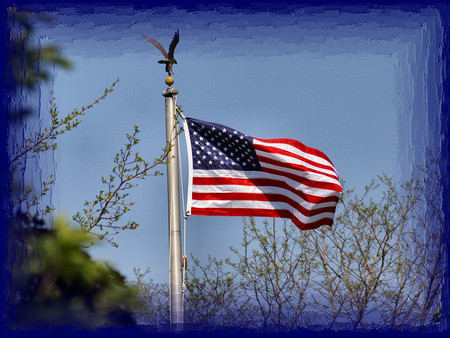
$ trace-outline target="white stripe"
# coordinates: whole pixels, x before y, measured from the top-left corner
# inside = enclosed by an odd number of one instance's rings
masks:
[[[288,204],[283,202],[275,202],[253,201],[244,200],[222,201],[210,201],[212,200],[205,201],[193,200],[192,207],[204,209],[211,208],[218,208],[231,209],[235,208],[240,209],[254,209],[277,210],[285,210],[289,211],[301,222],[306,224],[315,222],[324,218],[328,218],[333,219],[335,213],[329,212],[324,212],[314,216],[308,217],[300,213],[299,211]]]
[[[304,152],[295,147],[285,143],[272,143],[264,142],[255,138],[253,142],[254,144],[258,144],[271,147],[276,147],[276,148],[284,150],[306,158],[317,163],[329,166],[333,168],[335,170],[334,166],[327,160],[321,157]]]
[[[257,178],[282,181],[286,183],[291,187],[296,190],[304,192],[306,194],[323,197],[330,196],[340,196],[340,192],[334,190],[330,190],[322,188],[309,187],[296,181],[281,175],[272,174],[259,171],[250,171],[226,170],[207,170],[193,169],[193,177],[206,178],[210,177],[213,178],[222,177],[226,178],[247,179],[259,179]]]

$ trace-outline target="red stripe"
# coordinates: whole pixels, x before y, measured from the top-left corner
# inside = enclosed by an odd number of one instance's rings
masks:
[[[322,158],[331,164],[332,164],[332,161],[328,158],[326,154],[321,151],[311,147],[309,147],[298,141],[293,139],[277,138],[279,139],[269,139],[253,138],[255,139],[262,142],[269,143],[282,143],[287,144],[294,147],[303,152]]]
[[[324,218],[315,222],[307,223],[300,222],[292,213],[287,210],[275,210],[259,209],[237,208],[195,208],[195,207],[191,209],[191,215],[219,216],[244,216],[267,217],[290,218],[296,226],[302,230],[309,230],[317,228],[323,225],[327,225],[331,226],[333,223],[333,219],[328,218]]]
[[[320,207],[320,202],[313,207],[315,208],[307,209],[301,205],[297,202],[283,195],[277,194],[267,194],[245,193],[192,193],[192,200],[203,201],[213,200],[228,201],[234,201],[239,200],[254,201],[283,202],[288,204],[294,208],[306,217],[311,217],[322,213],[329,212],[334,212],[336,207]]]
[[[286,182],[270,179],[261,179],[257,178],[249,179],[244,179],[224,177],[193,177],[193,185],[230,185],[253,186],[259,187],[257,186],[277,187],[288,190],[295,194],[304,200],[310,203],[330,202],[331,201],[337,202],[339,198],[336,196],[330,196],[326,197],[318,196],[307,194],[290,186]]]
[[[302,161],[319,168],[329,170],[335,172],[334,168],[332,166],[319,163],[301,156],[291,152],[281,149],[274,147],[267,146],[258,144],[253,144],[254,148],[257,150],[263,151],[274,154],[278,154],[288,156]],[[262,155],[260,156],[258,154],[258,157],[263,157]],[[317,172],[322,173],[319,171],[314,171]],[[324,175],[328,175],[330,174],[326,174]]]

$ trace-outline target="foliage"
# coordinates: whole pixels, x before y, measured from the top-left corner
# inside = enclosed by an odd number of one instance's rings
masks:
[[[79,126],[81,122],[78,118],[85,115],[85,111],[92,108],[102,100],[106,98],[109,93],[113,92],[115,86],[119,80],[118,78],[110,87],[105,89],[104,94],[98,98],[92,103],[84,106],[79,110],[75,108],[74,110],[61,119],[59,116],[60,114],[55,103],[54,93],[52,91],[51,106],[49,112],[51,118],[51,122],[50,126],[45,127],[43,131],[35,132],[31,137],[23,139],[23,144],[15,147],[17,150],[10,160],[11,166],[20,161],[24,162],[27,157],[34,156],[39,153],[51,150],[55,150],[59,147],[56,142],[57,137]]]
[[[374,180],[366,187],[363,196],[354,195],[352,190],[345,190],[341,198],[341,211],[335,219],[335,226],[331,229],[322,227],[311,236],[310,254],[318,260],[320,278],[313,283],[315,289],[321,296],[316,301],[317,307],[329,310],[323,312],[328,315],[330,326],[340,328],[341,324],[349,325],[354,329],[362,327],[368,330],[369,326],[367,317],[381,308],[382,303],[386,301],[385,297],[381,297],[380,291],[397,289],[398,285],[392,281],[397,274],[398,265],[412,257],[407,247],[410,242],[408,227],[412,210],[417,200],[416,193],[411,181],[407,182],[403,187],[405,194],[400,195],[392,181],[385,176],[380,176],[377,184]],[[375,202],[369,197],[381,184],[385,186],[379,200]]]
[[[79,126],[82,116],[114,90],[117,80],[95,101],[62,117],[57,109],[53,92],[50,104],[48,125],[40,127],[41,122],[31,110],[10,110],[9,117],[11,122],[10,129],[14,127],[26,136],[21,140],[9,138],[10,170],[9,175],[12,182],[12,201],[14,213],[10,216],[8,257],[12,279],[5,292],[8,296],[8,324],[15,328],[35,328],[58,325],[73,325],[90,328],[108,326],[131,326],[136,324],[132,313],[138,309],[136,288],[127,285],[123,276],[108,264],[94,261],[85,249],[100,239],[106,238],[109,233],[93,233],[93,228],[133,229],[138,225],[133,222],[121,227],[114,225],[133,203],[124,201],[129,194],[123,192],[135,186],[136,181],[145,178],[155,166],[166,162],[171,148],[171,141],[163,151],[163,155],[150,164],[135,153],[134,148],[139,142],[135,135],[140,131],[135,127],[131,135],[127,135],[128,142],[115,158],[113,172],[120,181],[116,187],[113,176],[102,181],[110,188],[107,193],[100,193],[92,204],[87,203],[85,211],[91,216],[86,224],[80,217],[81,230],[71,228],[68,221],[61,219],[53,221],[51,201],[45,202],[44,198],[50,193],[55,181],[51,174],[47,180],[40,179],[29,186],[24,178],[32,157],[39,164],[40,155],[56,151],[58,138]],[[12,9],[8,11],[11,24],[9,54],[11,66],[10,90],[14,100],[20,101],[24,91],[33,92],[51,75],[44,65],[68,67],[70,63],[62,57],[57,46],[34,46],[32,37],[34,19],[48,19],[38,14],[18,11]],[[37,125],[38,130],[25,135],[25,118],[31,120],[30,126]]]
[[[192,267],[186,277],[185,316],[185,321],[191,324],[195,324],[199,330],[212,325],[218,325],[222,327],[230,327],[235,326],[244,327],[251,326],[251,322],[246,318],[245,313],[248,301],[248,298],[242,293],[236,280],[237,276],[236,272],[224,271],[224,261],[209,256],[206,265],[201,265],[198,259],[193,258],[193,262]]]
[[[137,222],[131,221],[124,225],[117,225],[118,222],[134,203],[127,200],[129,190],[136,186],[136,182],[151,174],[151,170],[158,165],[167,163],[169,153],[172,148],[172,142],[168,142],[161,156],[150,163],[143,159],[135,149],[140,140],[136,136],[140,131],[136,125],[132,134],[126,134],[128,143],[114,158],[114,166],[108,178],[102,177],[102,183],[106,186],[106,190],[101,190],[93,201],[85,201],[85,207],[72,218],[77,222],[83,231],[94,234],[98,239],[104,239],[114,246],[119,246],[113,240],[113,236],[124,230],[135,230],[138,226]],[[78,127],[87,110],[91,109],[113,92],[119,78],[110,87],[105,89],[104,93],[91,103],[73,111],[62,117],[55,103],[55,97],[53,92],[50,102],[50,124],[43,127],[43,131],[35,132],[10,146],[12,150],[10,161],[12,176],[21,174],[28,159],[38,156],[46,152],[58,149],[57,139],[62,135]],[[44,197],[50,192],[55,180],[51,174],[48,179],[43,182],[42,188],[39,192],[32,188],[22,189],[16,185],[14,201],[15,206],[21,208],[31,218],[48,215],[54,210],[50,205],[43,205]],[[35,50],[28,44],[32,30],[32,26],[29,21],[37,15],[11,11],[11,16],[24,26],[24,38],[19,38],[27,42],[24,48],[31,51],[21,54],[15,48],[11,53],[11,58],[29,58],[43,48],[42,47]],[[54,58],[33,59],[23,64],[25,74],[33,74],[26,81],[30,88],[35,88],[39,79],[48,79],[48,74],[41,71],[40,62],[57,62]],[[67,65],[58,54],[57,59],[59,64]],[[160,171],[155,171],[152,175],[160,175]],[[20,44],[16,40],[15,44]],[[30,67],[31,71],[25,67]],[[15,79],[20,82],[20,78]]]
[[[165,327],[170,323],[169,304],[169,292],[167,283],[162,284],[156,283],[151,279],[145,281],[146,276],[150,273],[150,268],[147,268],[143,273],[140,268],[134,268],[135,280],[131,283],[138,291],[138,299],[143,305],[136,314],[136,320],[138,324],[152,325],[153,326]]]
[[[134,230],[140,225],[135,222],[130,220],[126,225],[116,225],[122,216],[129,211],[134,202],[128,202],[127,198],[129,194],[127,191],[136,186],[135,181],[143,179],[150,174],[150,170],[158,165],[167,163],[169,154],[172,147],[170,143],[163,150],[163,154],[152,163],[147,162],[136,152],[133,159],[133,147],[138,144],[140,140],[136,136],[140,130],[135,125],[133,134],[127,134],[127,142],[124,149],[115,155],[114,160],[115,165],[109,178],[102,177],[102,183],[106,186],[106,190],[101,190],[93,202],[86,201],[82,212],[78,212],[73,218],[80,226],[83,231],[91,233],[100,239],[104,239],[117,248],[118,244],[112,241],[113,236],[119,233],[119,231],[129,229]],[[161,175],[161,172],[157,171],[152,175]],[[94,229],[100,229],[100,233],[94,232]]]
[[[9,63],[14,81],[11,82],[12,87],[11,89],[23,86],[32,89],[36,88],[38,81],[43,80],[48,80],[50,75],[43,65],[55,65],[65,68],[71,68],[71,63],[68,59],[64,58],[58,47],[54,45],[42,46],[35,46],[33,43],[33,23],[37,21],[42,21],[48,23],[52,23],[52,17],[45,14],[22,11],[18,11],[14,8],[8,8],[8,18],[10,26]]]
[[[238,260],[235,264],[229,259],[228,264],[238,273],[242,280],[240,286],[255,308],[249,319],[254,324],[261,323],[263,330],[285,330],[300,325],[303,319],[302,315],[307,305],[306,295],[305,294],[310,282],[312,266],[302,247],[303,243],[299,243],[294,240],[298,233],[297,228],[285,222],[280,226],[276,226],[274,219],[272,224],[264,220],[262,227],[258,227],[254,219],[250,218],[248,222],[244,220],[244,238],[242,243],[243,255],[236,248],[231,248]]]
[[[93,240],[92,236],[81,231],[71,228],[66,220],[60,218],[55,220],[54,227],[48,229],[42,224],[22,220],[22,236],[14,239],[13,243],[16,253],[24,252],[23,256],[14,260],[11,298],[14,303],[10,313],[15,327],[23,329],[64,325],[75,325],[86,328],[116,326],[130,326],[135,325],[132,315],[134,309],[137,305],[135,289],[127,285],[123,276],[108,264],[92,260],[83,247]]]
[[[50,75],[49,67],[57,66],[69,70],[72,66],[71,62],[63,56],[57,45],[47,45],[43,46],[34,44],[34,30],[33,25],[37,22],[44,22],[49,24],[53,21],[51,16],[44,14],[24,11],[20,11],[12,7],[7,9],[8,13],[8,27],[10,32],[8,47],[8,64],[9,68],[8,87],[9,91],[14,95],[20,95],[25,90],[36,90],[40,82],[48,80]],[[29,109],[21,109],[16,112],[11,104],[10,109],[10,119],[18,119],[33,112]]]
[[[416,175],[401,185],[396,185],[385,173],[372,181],[359,196],[353,189],[343,189],[333,227],[325,227],[303,232],[290,223],[275,224],[265,221],[259,226],[253,218],[244,219],[243,240],[239,249],[230,248],[234,255],[224,261],[211,257],[203,264],[193,256],[193,263],[186,276],[185,321],[199,328],[229,327],[255,329],[262,331],[288,331],[306,327],[339,330],[366,330],[382,328],[415,330],[438,324],[440,319],[440,291],[447,268],[444,256],[447,245],[443,238],[444,226],[437,160],[430,160],[429,165],[417,171]]]
[[[446,245],[443,240],[444,223],[440,213],[441,205],[435,171],[429,167],[419,170],[417,175],[398,187],[384,174],[368,186],[362,196],[358,196],[351,190],[345,190],[341,199],[341,212],[337,215],[333,229],[322,228],[312,234],[311,238],[310,255],[316,258],[319,266],[318,270],[320,278],[314,280],[313,287],[320,296],[316,300],[316,304],[327,317],[330,327],[337,328],[367,329],[377,327],[388,327],[396,329],[418,325],[422,327],[432,321],[433,313],[439,312],[439,297],[444,275],[446,269],[443,255]],[[371,200],[368,195],[376,193],[381,188],[378,201]]]

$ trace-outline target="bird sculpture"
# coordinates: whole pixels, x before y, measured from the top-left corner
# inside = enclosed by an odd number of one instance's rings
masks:
[[[160,43],[156,40],[148,37],[143,34],[142,35],[144,39],[151,43],[157,48],[159,49],[165,58],[165,60],[161,60],[157,62],[165,65],[165,70],[169,75],[174,74],[173,70],[172,69],[173,64],[177,64],[177,62],[175,58],[174,57],[174,52],[177,45],[179,41],[179,31],[178,29],[175,33],[171,43],[170,44],[168,54],[166,51]]]

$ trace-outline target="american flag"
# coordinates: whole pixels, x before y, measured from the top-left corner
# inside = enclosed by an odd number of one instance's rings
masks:
[[[187,211],[187,215],[254,216],[290,218],[296,226],[303,230],[313,229],[323,225],[332,225],[335,210],[342,188],[339,181],[339,177],[333,165],[326,155],[320,151],[306,146],[298,141],[290,139],[267,139],[255,138],[223,125],[185,117],[184,126],[186,134],[189,162],[189,177]]]

